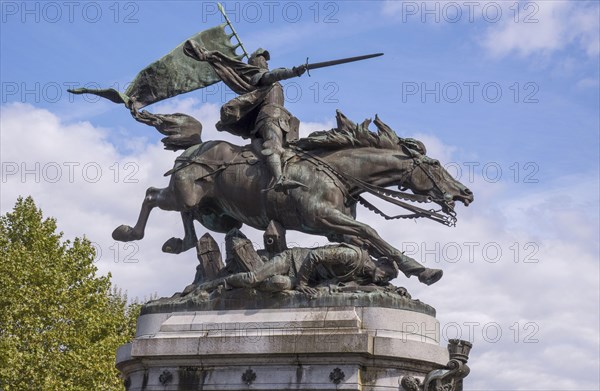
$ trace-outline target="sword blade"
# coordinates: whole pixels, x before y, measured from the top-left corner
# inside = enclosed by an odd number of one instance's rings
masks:
[[[382,56],[384,53],[374,53],[376,54],[371,54],[341,59],[322,62],[307,64],[307,70],[311,70],[326,67],[347,63],[352,62],[364,60],[376,57]]]

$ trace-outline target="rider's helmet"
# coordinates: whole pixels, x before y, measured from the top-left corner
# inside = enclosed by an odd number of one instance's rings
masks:
[[[270,59],[270,55],[269,51],[262,48],[259,48],[253,52],[250,56],[250,59],[256,58],[258,56],[263,56],[268,62]]]
[[[267,63],[270,59],[270,54],[267,50],[260,48],[256,50],[249,56],[248,63],[251,65],[257,66],[261,68],[268,68],[268,64]]]

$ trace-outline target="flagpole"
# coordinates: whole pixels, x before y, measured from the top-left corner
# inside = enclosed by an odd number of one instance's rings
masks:
[[[238,42],[240,47],[241,47],[245,57],[249,60],[249,56],[243,45],[243,44],[235,29],[229,19],[221,3],[217,3],[219,9],[226,21],[226,22],[231,29]]]

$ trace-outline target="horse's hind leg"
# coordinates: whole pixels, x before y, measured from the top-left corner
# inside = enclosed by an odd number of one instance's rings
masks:
[[[373,255],[377,257],[382,255],[387,256],[394,260],[400,270],[408,277],[413,275],[418,276],[420,281],[429,285],[435,282],[441,278],[442,272],[441,270],[426,268],[415,260],[403,254],[380,237],[378,233],[372,228],[366,224],[356,221],[351,217],[337,210],[333,210],[320,214],[319,222],[321,228],[325,227],[330,232],[335,235],[347,235],[358,237],[357,241],[346,239],[346,241],[354,242],[357,244],[363,242],[369,246],[369,252]]]
[[[124,242],[142,239],[144,237],[145,229],[150,213],[154,207],[158,206],[162,209],[167,210],[177,210],[173,198],[169,196],[171,195],[169,188],[160,189],[151,187],[148,188],[136,223],[134,227],[123,225],[120,226],[115,229],[112,234],[113,239]]]
[[[195,229],[193,224],[194,220],[193,217],[192,212],[186,211],[181,213],[182,220],[184,227],[184,238],[182,239],[173,237],[168,240],[163,244],[162,251],[167,253],[178,254],[182,252],[186,251],[196,246],[197,241],[198,241]]]

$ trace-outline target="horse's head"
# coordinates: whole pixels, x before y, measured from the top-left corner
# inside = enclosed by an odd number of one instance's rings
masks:
[[[377,132],[371,132],[368,128],[370,120],[357,124],[347,119],[342,113],[337,111],[337,127],[329,131],[315,132],[308,137],[297,141],[295,145],[305,150],[323,153],[323,157],[337,172],[355,179],[359,179],[363,184],[356,185],[355,192],[370,191],[374,194],[387,195],[381,188],[396,185],[403,191],[406,187],[421,197],[407,197],[406,193],[385,198],[394,204],[393,198],[397,198],[422,202],[435,202],[441,206],[443,212],[453,217],[444,222],[456,221],[454,207],[456,201],[462,201],[467,207],[473,200],[473,193],[465,186],[453,178],[437,161],[426,156],[426,146],[416,139],[398,137],[395,131],[376,116],[374,122],[377,127]],[[422,211],[411,209],[416,215],[423,215]],[[404,204],[397,204],[406,208]]]
[[[472,191],[455,179],[443,168],[438,160],[432,159],[424,154],[425,150],[418,151],[405,145],[401,148],[405,155],[397,156],[408,161],[411,164],[398,186],[402,191],[405,187],[411,189],[415,194],[427,196],[429,200],[438,204],[442,207],[442,211],[453,216],[455,215],[454,208],[456,201],[461,201],[466,207],[475,199]]]

